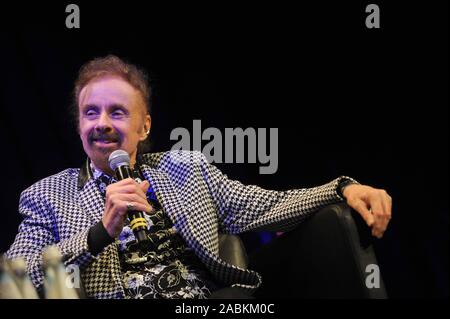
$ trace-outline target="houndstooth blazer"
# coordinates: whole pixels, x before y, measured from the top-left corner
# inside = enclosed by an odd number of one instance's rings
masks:
[[[218,257],[218,233],[236,234],[248,231],[288,231],[300,223],[305,217],[326,205],[342,200],[337,191],[338,183],[347,177],[340,177],[324,185],[318,187],[283,191],[266,190],[254,185],[244,185],[237,181],[230,180],[214,166],[208,163],[201,152],[172,151],[168,152],[143,154],[141,168],[145,178],[150,182],[163,208],[180,234],[218,281],[226,285],[244,288],[251,293],[260,286],[262,279],[257,272],[232,265]],[[22,257],[26,259],[29,274],[33,283],[38,289],[42,288],[44,277],[41,252],[46,246],[55,244],[59,247],[66,265],[74,264],[80,267],[82,280],[86,294],[94,298],[124,298],[124,291],[122,285],[117,242],[110,244],[97,255],[90,254],[87,239],[89,228],[101,219],[104,209],[104,200],[87,166],[88,174],[81,169],[67,169],[57,174],[41,180],[22,192],[19,204],[19,211],[24,217],[14,242],[7,253],[8,258]]]

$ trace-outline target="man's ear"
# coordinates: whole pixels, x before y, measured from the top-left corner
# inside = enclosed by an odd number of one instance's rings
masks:
[[[146,114],[145,117],[143,129],[143,131],[141,135],[140,141],[144,141],[147,138],[150,131],[151,125],[151,118],[149,114]]]

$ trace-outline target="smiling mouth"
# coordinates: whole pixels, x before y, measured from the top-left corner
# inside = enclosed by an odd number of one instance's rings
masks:
[[[107,140],[99,139],[95,139],[92,141],[96,144],[104,145],[108,145],[117,144],[117,141],[115,140]]]

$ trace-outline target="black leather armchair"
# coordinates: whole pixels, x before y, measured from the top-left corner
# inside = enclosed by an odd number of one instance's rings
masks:
[[[379,273],[379,287],[369,288],[366,284],[367,276],[374,273],[366,272],[368,265],[378,265],[372,243],[372,237],[369,229],[360,216],[349,208],[345,203],[327,206],[303,222],[295,230],[285,233],[268,244],[258,249],[248,257],[241,239],[237,236],[227,235],[220,235],[219,244],[219,253],[221,257],[231,263],[241,267],[247,267],[257,271],[263,276],[263,283],[260,289],[255,293],[255,298],[388,298],[382,278]]]

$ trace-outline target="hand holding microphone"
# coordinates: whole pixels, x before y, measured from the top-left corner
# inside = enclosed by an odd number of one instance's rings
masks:
[[[136,238],[137,242],[143,242],[147,240],[147,236],[148,226],[144,217],[143,212],[151,212],[153,209],[147,201],[146,193],[149,187],[149,183],[145,181],[140,184],[133,180],[131,170],[129,165],[130,157],[125,151],[117,150],[110,155],[109,160],[110,167],[115,171],[118,182],[110,185],[106,189],[106,194],[105,211],[102,220],[104,226],[109,235],[114,238],[118,237],[124,226],[126,217],[129,217],[131,227]]]

